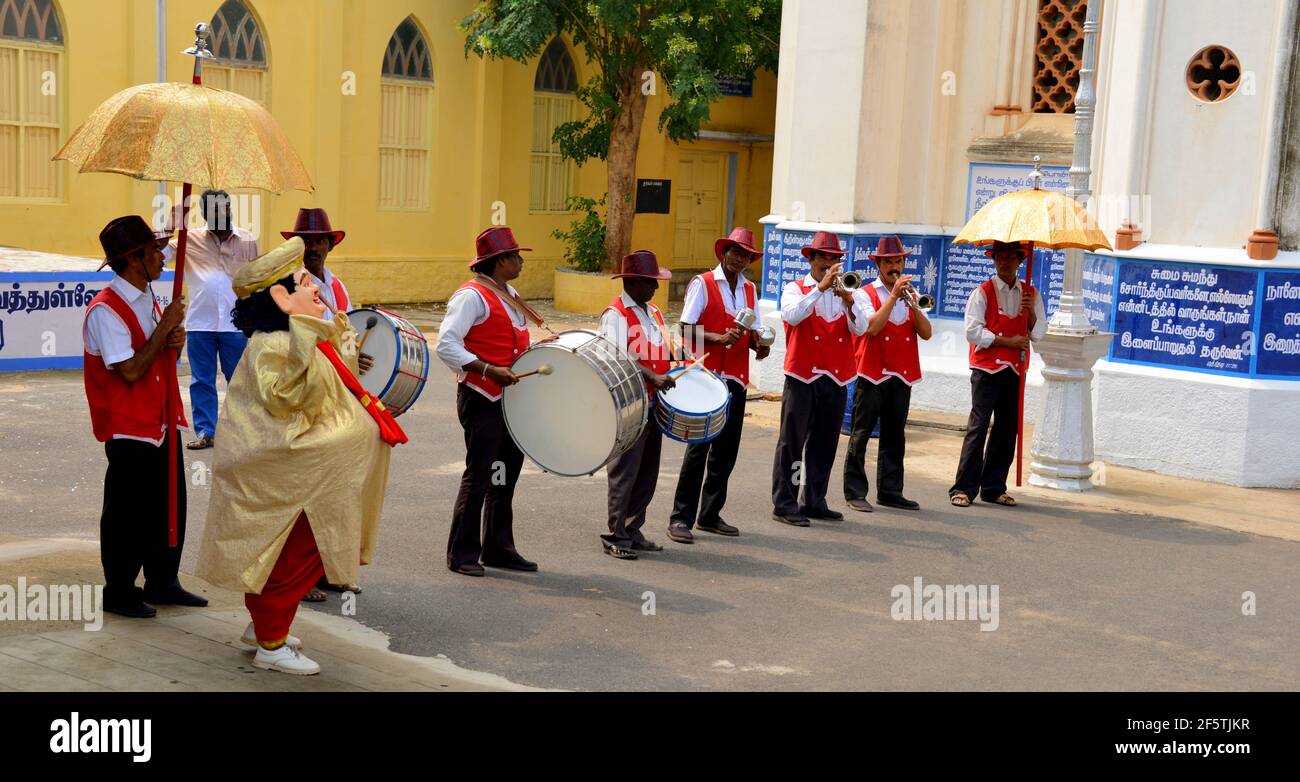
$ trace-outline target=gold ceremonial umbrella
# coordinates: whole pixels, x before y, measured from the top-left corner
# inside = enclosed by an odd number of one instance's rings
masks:
[[[53,158],[77,165],[79,172],[111,172],[146,180],[182,182],[214,189],[256,188],[277,193],[289,188],[310,192],[314,189],[305,167],[275,119],[263,106],[238,94],[196,84],[168,83],[141,84],[118,92],[96,108]]]
[[[1068,196],[1058,192],[1042,190],[1039,186],[1043,176],[1039,156],[1034,156],[1035,169],[1031,176],[1033,188],[1009,193],[990,200],[971,218],[952,242],[976,245],[991,245],[996,242],[1028,244],[1025,281],[1027,286],[1032,276],[1034,245],[1051,249],[1077,248],[1087,251],[1112,248],[1109,241],[1084,206]],[[1017,486],[1022,485],[1023,421],[1025,373],[1020,374],[1019,418],[1017,433]],[[1027,371],[1029,354],[1026,350],[1025,365]],[[1022,308],[1022,314],[1027,320],[1028,312]]]
[[[81,172],[104,172],[124,174],[138,179],[183,182],[172,300],[182,295],[189,203],[193,185],[216,189],[257,188],[277,193],[290,188],[312,192],[314,188],[300,158],[273,117],[259,104],[238,94],[201,86],[201,61],[213,58],[207,46],[208,26],[201,23],[195,27],[196,43],[183,53],[195,57],[192,83],[150,83],[129,88],[113,95],[96,108],[52,159],[70,161]],[[177,546],[176,499],[177,495],[175,415],[168,408],[168,545]],[[169,365],[174,368],[177,357],[168,349]]]

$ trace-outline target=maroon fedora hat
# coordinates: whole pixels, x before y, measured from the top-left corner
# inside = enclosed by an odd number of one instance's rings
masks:
[[[715,241],[715,256],[720,262],[729,246],[737,246],[751,254],[751,263],[755,256],[761,255],[761,251],[755,250],[753,233],[749,228],[736,227],[731,230],[728,236]]]
[[[896,235],[887,235],[879,238],[877,247],[875,251],[868,256],[873,260],[877,260],[883,258],[904,257],[910,255],[910,251],[905,248],[900,238]]]
[[[101,270],[112,262],[154,243],[161,249],[169,240],[170,235],[166,233],[159,234],[153,231],[145,220],[138,215],[129,215],[116,218],[109,222],[99,234],[99,240],[104,252],[104,259],[96,271]]]
[[[801,249],[801,253],[807,258],[813,252],[820,252],[838,256],[842,255],[846,252],[840,247],[838,239],[836,235],[832,233],[824,231],[818,231],[815,234],[811,243],[807,246]]]
[[[623,257],[620,273],[612,274],[611,278],[621,278],[632,277],[665,280],[672,279],[672,270],[660,268],[654,253],[648,250],[637,250]]]
[[[517,242],[510,228],[505,226],[494,226],[483,231],[475,238],[477,256],[468,266],[472,267],[481,262],[514,252],[531,251],[533,248],[520,247]]]
[[[332,245],[337,246],[345,236],[345,232],[341,230],[333,230],[326,212],[323,208],[300,208],[296,218],[293,230],[280,232],[286,240],[295,236],[305,237],[329,234],[332,238]]]
[[[1015,251],[1020,253],[1022,258],[1027,257],[1029,250],[1030,243],[1026,242],[1007,242],[995,241],[985,249],[985,254],[991,258],[996,252],[1003,251]]]

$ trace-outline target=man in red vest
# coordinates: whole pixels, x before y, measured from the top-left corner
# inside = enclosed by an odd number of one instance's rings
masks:
[[[683,338],[697,354],[706,355],[703,365],[725,380],[730,394],[727,422],[717,437],[710,442],[689,444],[684,455],[668,530],[669,538],[680,543],[693,543],[692,527],[725,536],[738,536],[739,530],[721,519],[720,513],[726,501],[729,476],[733,470],[741,439],[752,349],[760,360],[768,355],[770,347],[758,345],[753,330],[736,327],[736,314],[743,309],[755,310],[756,286],[744,276],[744,269],[762,254],[755,249],[752,231],[735,227],[728,236],[715,241],[715,255],[721,263],[711,272],[698,275],[688,284],[681,319]]]
[[[656,402],[656,391],[674,388],[674,381],[667,375],[674,353],[662,313],[651,301],[661,281],[671,279],[671,271],[659,267],[654,252],[638,249],[623,258],[620,272],[611,276],[623,280],[624,292],[614,299],[602,315],[599,327],[600,335],[638,361],[645,380],[651,408]],[[608,463],[608,534],[600,535],[605,553],[618,559],[637,559],[636,551],[662,551],[661,545],[646,538],[641,531],[648,507],[654,495],[659,470],[662,435],[651,414],[634,445]]]
[[[530,343],[528,324],[517,292],[508,282],[520,276],[524,262],[520,253],[532,249],[519,247],[509,227],[499,226],[482,231],[476,239],[476,256],[469,266],[476,274],[450,297],[435,348],[438,356],[458,377],[457,410],[466,442],[466,466],[454,507],[447,549],[447,567],[454,572],[470,576],[484,576],[484,566],[530,572],[539,568],[517,552],[513,536],[513,493],[525,458],[507,431],[502,408],[502,388],[518,381],[509,368]],[[493,478],[500,473],[499,464],[504,471],[504,483]]]
[[[1047,323],[1041,300],[1035,289],[1017,279],[1017,271],[1029,252],[1023,244],[995,242],[987,252],[993,259],[997,274],[972,291],[965,310],[965,331],[968,343],[971,372],[972,406],[955,482],[949,491],[951,505],[965,508],[979,495],[984,501],[1012,507],[1017,503],[1006,491],[1006,479],[1013,459],[1019,422],[1019,378],[1027,368],[1027,351],[1030,341],[1039,339],[1045,331]]]
[[[328,254],[346,237],[343,230],[333,230],[326,211],[320,208],[300,208],[293,230],[280,232],[286,240],[296,235],[303,239],[305,246],[304,265],[314,278],[313,282],[319,289],[319,296],[333,311],[347,313],[351,308],[350,297],[341,279],[331,273],[325,265]],[[358,362],[368,366],[369,362]]]
[[[803,279],[790,281],[782,291],[781,310],[786,335],[785,380],[780,421],[780,434],[773,467],[773,519],[793,526],[810,527],[810,518],[839,521],[844,515],[827,507],[826,495],[837,447],[846,398],[846,385],[854,378],[856,367],[852,338],[867,328],[867,317],[851,292],[836,286],[842,267],[840,260],[844,253],[835,234],[819,231],[801,252],[810,262],[810,272]]]
[[[176,488],[177,546],[168,546],[168,410],[177,427],[187,428],[174,367],[169,365],[185,344],[184,303],[176,300],[161,310],[150,285],[161,276],[168,237],[156,235],[141,216],[131,215],[111,220],[99,236],[107,265],[115,272],[112,281],[90,301],[83,324],[83,375],[94,436],[104,444],[108,462],[101,519],[101,558],[105,575],[104,610],[128,617],[155,617],[154,605],[206,606],[208,601],[183,589],[177,576],[185,535],[186,500],[183,461],[179,447],[176,454],[178,480]],[[146,577],[143,591],[134,585],[141,569]]]
[[[879,238],[877,250],[869,256],[877,264],[876,280],[853,293],[868,318],[867,332],[855,338],[857,370],[852,417],[852,430],[844,468],[844,495],[849,508],[868,513],[873,509],[867,498],[869,483],[865,469],[865,458],[871,435],[878,421],[880,426],[877,467],[877,502],[883,506],[912,510],[919,510],[919,504],[903,496],[905,443],[905,428],[910,406],[911,386],[921,379],[919,340],[929,340],[932,334],[932,326],[923,312],[910,306],[901,298],[913,278],[903,273],[908,251],[896,235]]]

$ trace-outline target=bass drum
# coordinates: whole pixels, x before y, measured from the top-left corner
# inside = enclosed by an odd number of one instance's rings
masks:
[[[347,312],[349,321],[358,334],[358,345],[364,340],[362,351],[373,358],[372,369],[357,377],[364,389],[377,398],[396,417],[409,410],[418,398],[426,383],[430,361],[430,353],[427,342],[422,333],[406,319],[390,311],[378,307],[357,309]],[[366,326],[373,319],[373,327]]]
[[[648,419],[648,399],[644,380],[637,363],[595,332],[583,330],[563,331],[556,340],[533,345],[516,359],[510,369],[517,375],[549,365],[552,373],[533,375],[503,389],[503,414],[510,435],[523,453],[547,472],[565,476],[590,475],[632,446]]]

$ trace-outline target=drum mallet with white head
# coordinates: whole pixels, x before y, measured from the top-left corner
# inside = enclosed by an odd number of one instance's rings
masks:
[[[522,379],[530,376],[539,374],[542,375],[548,375],[552,374],[552,368],[548,365],[541,365],[539,368],[516,375],[516,379]]]

